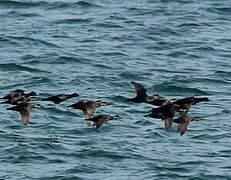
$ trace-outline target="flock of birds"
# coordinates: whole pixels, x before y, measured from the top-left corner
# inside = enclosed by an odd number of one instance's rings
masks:
[[[165,124],[165,130],[169,131],[173,123],[178,123],[178,131],[182,135],[185,133],[190,122],[195,120],[199,120],[201,118],[189,116],[188,112],[191,107],[196,104],[203,101],[210,101],[207,97],[200,98],[192,97],[188,97],[180,99],[169,99],[158,94],[153,95],[151,96],[146,93],[147,89],[142,85],[136,82],[132,81],[130,82],[134,87],[136,91],[136,97],[127,100],[136,103],[146,103],[159,107],[150,109],[149,114],[145,115],[145,117],[150,117],[164,120]],[[20,112],[22,119],[23,124],[26,125],[29,123],[30,116],[30,112],[32,108],[42,108],[43,106],[39,104],[33,104],[29,102],[34,101],[50,101],[56,104],[58,104],[71,98],[80,96],[76,93],[70,94],[61,94],[53,96],[46,98],[37,98],[38,94],[33,91],[29,93],[25,93],[25,91],[20,89],[15,90],[10,92],[5,96],[0,98],[6,100],[0,103],[1,104],[11,104],[15,106],[6,109]],[[76,103],[69,105],[68,107],[79,110],[82,110],[84,114],[86,123],[90,126],[98,128],[102,126],[106,122],[110,120],[116,119],[120,119],[122,118],[118,115],[101,114],[96,116],[93,116],[97,108],[104,106],[111,105],[112,103],[105,102],[98,100],[99,101],[89,100],[81,100]],[[174,118],[177,113],[181,117]]]

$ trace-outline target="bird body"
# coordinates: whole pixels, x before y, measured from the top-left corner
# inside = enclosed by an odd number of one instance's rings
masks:
[[[12,91],[5,96],[0,98],[1,99],[10,99],[16,96],[23,96],[24,94],[24,90],[20,89],[15,89],[17,90]]]
[[[121,117],[117,115],[113,116],[105,114],[101,114],[103,115],[100,115],[87,119],[84,120],[86,121],[88,125],[95,126],[97,128],[101,127],[105,122],[116,119],[121,119]]]
[[[22,103],[28,103],[28,102],[37,100],[37,98],[33,97],[18,96],[15,96],[5,101],[0,103],[1,104],[9,104],[16,105]]]
[[[17,89],[13,91],[12,91],[5,96],[0,98],[1,99],[6,99],[10,100],[15,97],[20,97],[25,96],[23,97],[37,96],[38,94],[37,93],[33,91],[29,93],[25,93],[25,91],[21,89]]]
[[[172,103],[174,99],[168,99],[164,97],[160,96],[156,98],[156,99],[148,101],[145,103],[151,104],[157,106],[162,106]]]
[[[96,109],[97,108],[102,106],[106,106],[112,104],[110,103],[100,101],[86,100],[82,100],[74,104],[68,106],[68,107],[72,107],[73,109],[77,109],[82,110],[84,114],[86,119],[88,119],[92,117]]]
[[[164,120],[165,122],[165,129],[168,130],[171,128],[173,121],[173,119],[177,110],[180,107],[177,105],[172,103],[170,104],[169,104],[155,108],[152,109],[150,114],[144,116],[147,117],[158,118]]]

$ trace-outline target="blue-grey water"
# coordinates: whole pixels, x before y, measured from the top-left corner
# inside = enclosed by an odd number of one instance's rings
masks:
[[[0,179],[45,179],[64,180],[77,179],[98,180],[107,179],[159,179],[188,179],[193,180],[218,179],[231,180],[231,127],[230,122],[231,68],[231,0],[220,1],[212,0],[132,0],[128,1],[116,0],[67,0],[0,0],[0,97],[17,88],[39,92],[41,97],[47,97],[51,95],[62,93],[78,93],[82,95],[57,105],[47,102],[40,102],[45,108],[32,110],[31,122],[27,127],[22,124],[19,113],[4,110],[10,105],[0,105]],[[158,94],[172,98],[181,98],[190,96],[207,97],[212,101],[195,105],[190,111],[191,116],[203,117],[201,121],[192,122],[187,132],[182,136],[176,132],[176,126],[169,132],[165,132],[163,120],[143,117],[153,106],[146,104],[137,104],[126,101],[126,98],[135,96],[134,90],[130,83],[131,80],[144,84],[150,94]],[[121,115],[124,119],[109,122],[98,129],[88,127],[84,122],[82,112],[68,108],[67,106],[82,99],[102,100],[114,103],[112,106],[102,107],[97,110],[96,114],[106,113],[116,115]]]

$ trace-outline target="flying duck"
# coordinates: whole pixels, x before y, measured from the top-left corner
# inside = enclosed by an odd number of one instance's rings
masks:
[[[86,121],[88,125],[93,126],[95,126],[97,128],[101,127],[105,122],[112,120],[118,119],[122,119],[121,117],[117,115],[113,116],[105,114],[101,115],[100,115],[87,119],[84,120]]]
[[[69,99],[74,97],[78,97],[80,95],[76,93],[72,93],[74,94],[61,94],[57,95],[42,99],[42,101],[51,101],[55,103],[56,104],[58,104]]]
[[[0,98],[1,99],[9,99],[15,96],[22,96],[24,94],[24,90],[20,89],[15,89],[17,90],[12,91],[5,96]]]
[[[150,114],[144,116],[147,117],[158,118],[164,120],[165,122],[165,128],[167,131],[171,128],[173,121],[173,119],[177,110],[178,110],[179,106],[173,103],[172,103],[156,108],[154,108],[152,109]]]
[[[180,132],[181,136],[182,135],[185,133],[190,122],[195,120],[199,120],[201,119],[197,117],[193,117],[189,115],[186,113],[184,114],[180,117],[178,118],[173,120],[173,122],[178,124],[178,128],[177,131]]]
[[[15,89],[17,90],[12,91],[5,96],[0,98],[1,99],[6,99],[10,100],[12,98],[16,96],[18,97],[19,96],[25,96],[26,97],[35,96],[39,95],[37,93],[33,91],[29,93],[25,93],[25,91],[21,89]]]
[[[110,103],[100,101],[86,100],[82,100],[74,104],[68,106],[68,107],[72,107],[73,109],[77,109],[82,110],[84,114],[86,119],[92,118],[92,116],[94,113],[96,109],[97,108],[101,106],[105,106],[110,105],[112,104]]]
[[[31,97],[19,96],[15,96],[11,98],[6,100],[6,101],[0,103],[1,104],[9,104],[16,105],[22,103],[27,103],[28,102],[37,100],[37,98],[35,97]]]
[[[27,125],[29,123],[30,113],[31,109],[34,108],[39,108],[43,107],[39,104],[34,104],[23,103],[19,104],[16,106],[11,107],[6,109],[8,110],[12,110],[20,112],[20,113],[22,117],[22,121],[24,125]]]
[[[151,96],[147,95],[146,91],[147,91],[146,87],[145,89],[144,86],[136,82],[132,81],[131,80],[131,83],[134,87],[136,92],[136,96],[133,98],[128,99],[128,100],[136,103],[141,103],[149,101],[148,100],[155,99],[160,96],[158,94]]]

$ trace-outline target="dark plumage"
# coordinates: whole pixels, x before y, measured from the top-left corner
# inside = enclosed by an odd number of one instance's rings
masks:
[[[175,104],[179,105],[179,110],[182,111],[188,111],[188,109],[190,109],[192,105],[194,105],[200,102],[207,101],[208,101],[210,100],[206,97],[200,98],[190,97],[186,97],[188,98],[184,98],[174,101],[174,105]]]
[[[101,115],[100,115],[87,119],[84,120],[88,123],[86,124],[94,126],[97,128],[101,127],[104,123],[110,120],[119,119],[121,119],[121,117],[117,115],[113,116],[105,114]]]
[[[180,132],[181,136],[182,135],[185,133],[190,122],[196,120],[200,120],[200,118],[195,117],[191,117],[191,116],[185,113],[184,115],[179,118],[173,120],[173,122],[179,124],[178,126],[178,130],[176,131]]]
[[[25,91],[21,89],[17,89],[14,91],[12,91],[5,96],[0,98],[1,99],[8,99],[9,100],[14,97],[18,97],[25,96],[23,97],[37,96],[38,94],[37,93],[33,91],[29,93],[25,93]]]
[[[72,107],[73,109],[77,109],[82,110],[84,114],[86,119],[92,118],[92,116],[94,113],[96,109],[97,108],[101,106],[106,106],[112,104],[110,103],[100,101],[86,100],[82,100],[74,104],[68,106],[68,107]]]
[[[147,95],[146,91],[147,91],[145,87],[144,89],[144,86],[140,84],[133,81],[131,81],[131,83],[135,88],[136,93],[136,97],[129,99],[128,100],[136,103],[140,103],[147,102],[149,100],[154,99],[160,96],[158,94],[156,95],[151,96]]]
[[[51,101],[55,103],[56,104],[58,104],[69,99],[73,97],[77,97],[80,95],[76,93],[72,93],[74,94],[61,94],[46,98],[42,99],[42,101]]]
[[[0,98],[1,99],[11,99],[12,97],[19,96],[23,96],[24,94],[24,90],[20,89],[15,89],[17,90],[12,91],[5,96]]]
[[[28,97],[33,96],[37,96],[39,95],[35,92],[33,91],[29,93],[24,93],[23,96]]]
[[[6,109],[8,110],[12,110],[20,112],[20,113],[22,117],[22,121],[24,125],[27,125],[29,123],[30,113],[31,109],[34,108],[41,108],[42,106],[38,104],[30,104],[26,103],[23,103],[19,104],[19,105],[8,108]]]
[[[157,106],[162,106],[172,103],[174,99],[168,99],[164,97],[160,96],[156,98],[156,99],[148,101],[145,103],[151,104]]]
[[[11,104],[16,105],[22,103],[27,103],[28,102],[37,100],[37,98],[33,97],[18,96],[13,96],[15,97],[10,98],[5,101],[0,103],[1,104]]]
[[[179,107],[178,105],[171,103],[172,104],[168,104],[157,108],[154,108],[152,109],[150,114],[144,116],[146,117],[159,118],[165,121],[165,129],[168,130],[171,128],[173,121],[174,116]]]

